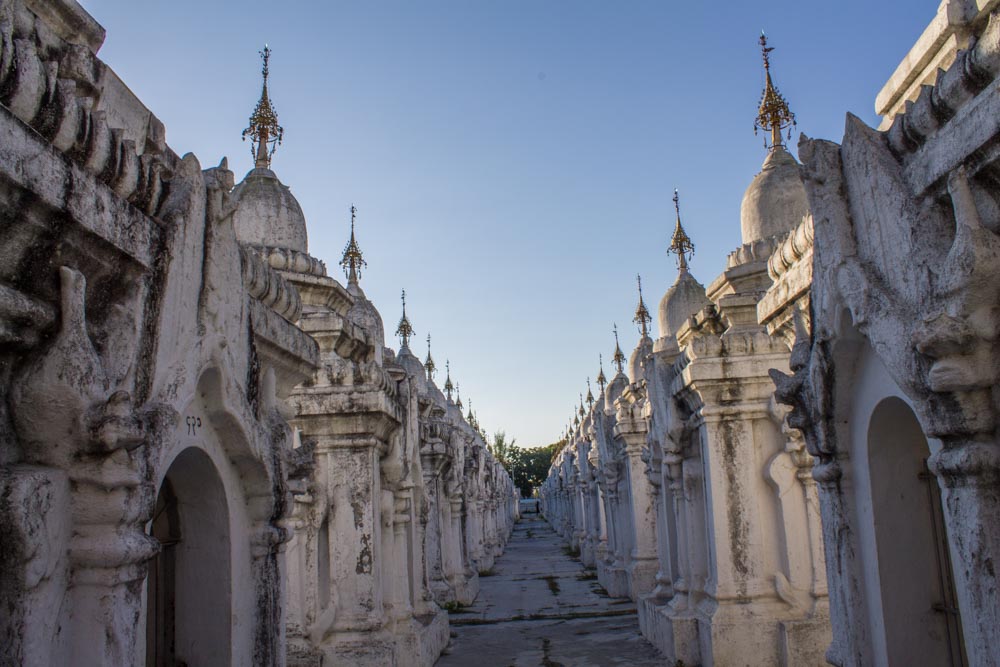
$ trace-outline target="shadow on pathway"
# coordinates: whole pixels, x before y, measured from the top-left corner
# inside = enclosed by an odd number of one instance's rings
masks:
[[[451,642],[435,667],[597,667],[627,665],[631,667],[663,666],[666,660],[639,635],[635,604],[628,600],[613,600],[605,594],[593,575],[589,575],[580,562],[568,556],[555,532],[537,515],[527,515],[518,522],[504,555],[498,559],[491,576],[482,577],[480,593],[473,605],[450,614]]]

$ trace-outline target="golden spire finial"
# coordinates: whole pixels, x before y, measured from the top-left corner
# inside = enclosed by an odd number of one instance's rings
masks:
[[[455,387],[456,395],[456,405],[460,411],[464,408],[460,394],[460,386],[456,383]]]
[[[580,404],[578,412],[579,412],[580,417],[584,417],[586,413],[584,406],[584,401],[583,394],[581,393],[579,394],[580,398]]]
[[[469,402],[469,407],[467,416],[467,420],[471,425],[475,426],[475,418],[472,407],[472,401],[470,397]]]
[[[671,240],[671,244],[668,249],[668,253],[676,254],[678,258],[678,267],[681,272],[688,271],[688,259],[693,256],[695,250],[695,246],[683,228],[679,208],[679,192],[675,188],[673,199],[675,205],[676,217],[676,223],[674,232]]]
[[[428,379],[432,381],[434,373],[436,369],[436,365],[431,355],[431,336],[428,332],[427,339],[427,355],[424,364]]]
[[[616,323],[613,328],[616,344],[616,346],[613,357],[613,362],[617,369],[618,373],[622,373],[626,359],[620,347]]]
[[[415,333],[411,324],[407,317],[405,309],[405,288],[401,293],[402,309],[402,316],[396,331],[396,335],[400,337],[402,342],[401,349],[408,349],[409,338]]]
[[[356,241],[355,234],[356,207],[352,204],[350,209],[351,213],[351,231],[349,241],[345,247],[340,265],[344,268],[345,274],[348,278],[350,284],[356,284],[361,275],[361,268],[367,266],[360,248]]]
[[[768,46],[766,35],[761,31],[760,42],[765,73],[765,86],[759,106],[758,115],[755,122],[754,131],[756,136],[758,130],[763,130],[771,133],[771,144],[769,148],[765,137],[765,146],[772,150],[783,145],[782,136],[782,131],[788,129],[788,138],[791,138],[792,127],[796,126],[795,115],[791,111],[786,101],[771,80],[769,55],[774,48]]]
[[[444,390],[446,394],[448,401],[452,401],[452,393],[455,388],[450,377],[450,360],[446,360],[446,380],[444,386]]]
[[[599,373],[596,379],[602,393],[607,383],[606,377],[603,370],[603,355],[599,353],[599,358],[600,368]]]
[[[639,298],[639,302],[633,320],[633,322],[639,325],[642,337],[647,337],[648,333],[647,325],[651,322],[651,316],[643,300],[641,285],[641,276],[637,275]]]
[[[259,53],[263,61],[262,70],[263,81],[261,96],[249,120],[249,126],[242,133],[243,141],[250,137],[254,144],[251,148],[251,153],[254,157],[256,168],[269,168],[272,156],[277,146],[282,142],[283,134],[283,129],[278,123],[278,117],[270,101],[268,93],[269,61],[271,51],[267,44]]]
[[[592,391],[590,381],[588,376],[587,378],[587,384],[588,390],[586,398],[588,405],[592,406],[595,400]]]

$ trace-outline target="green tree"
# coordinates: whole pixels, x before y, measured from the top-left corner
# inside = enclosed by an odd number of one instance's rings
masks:
[[[511,439],[508,443],[506,433],[502,430],[498,430],[493,437],[493,441],[488,443],[488,449],[501,464],[507,469],[509,473],[513,474],[512,465],[518,457],[519,448],[516,445],[516,439]]]
[[[530,448],[519,449],[518,465],[511,472],[514,483],[519,489],[523,497],[531,497],[536,489],[540,487],[546,479],[554,456],[561,447],[562,442],[560,441],[546,446]]]
[[[531,497],[536,489],[540,487],[546,479],[553,459],[566,443],[563,439],[545,446],[525,448],[517,447],[515,439],[507,440],[506,432],[499,430],[488,443],[488,448],[510,474],[514,484],[519,490],[523,497]]]

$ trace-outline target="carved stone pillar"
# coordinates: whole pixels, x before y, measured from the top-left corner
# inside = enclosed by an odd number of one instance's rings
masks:
[[[607,500],[599,482],[597,482],[595,491],[596,521],[598,528],[599,539],[596,548],[595,557],[598,567],[607,560],[609,548],[609,533],[606,510]]]
[[[472,604],[478,591],[478,587],[473,588],[466,576],[466,570],[463,555],[463,547],[464,537],[462,529],[462,497],[456,492],[449,500],[451,525],[449,547],[449,579],[456,593],[456,598],[459,603],[466,605]],[[478,582],[478,577],[474,580]]]
[[[651,592],[655,585],[655,577],[658,566],[656,547],[657,526],[653,488],[646,473],[646,464],[642,457],[646,439],[646,431],[636,423],[620,419],[618,423],[618,431],[625,442],[625,449],[631,501],[630,512],[633,524],[633,541],[628,565],[630,596],[635,601],[641,595]]]
[[[959,441],[951,443],[932,457],[929,463],[941,486],[956,590],[962,615],[962,626],[966,649],[973,663],[992,666],[1000,665],[996,647],[1000,645],[1000,590],[989,554],[1000,554],[1000,527],[995,520],[1000,514],[1000,444],[994,441]]]
[[[338,536],[338,540],[331,540],[331,579],[338,582],[339,593],[335,630],[345,632],[358,632],[378,629],[384,621],[380,566],[376,559],[376,552],[381,541],[381,507],[374,502],[382,497],[378,473],[378,442],[373,439],[361,438],[337,442],[318,441],[317,450],[331,490],[331,533]]]
[[[391,572],[393,596],[393,616],[398,620],[408,619],[413,615],[413,608],[414,582],[410,580],[413,571],[408,555],[412,545],[409,540],[409,529],[412,523],[412,512],[411,489],[398,489],[394,495],[394,519],[393,523],[394,539],[394,552],[392,556],[393,567]]]
[[[424,529],[423,548],[428,585],[431,593],[438,602],[445,602],[448,597],[448,588],[444,575],[444,553],[442,547],[442,521],[441,494],[439,474],[440,458],[431,452],[421,452],[425,496],[424,497],[425,509],[422,513]]]
[[[651,594],[657,602],[666,603],[673,595],[673,560],[671,552],[676,531],[672,529],[674,522],[672,506],[672,495],[669,484],[665,485],[661,459],[653,457],[646,472],[652,489],[654,510],[656,514],[657,541],[656,550],[658,565],[654,580],[655,586]]]

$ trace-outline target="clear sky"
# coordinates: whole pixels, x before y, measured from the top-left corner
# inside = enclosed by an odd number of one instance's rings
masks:
[[[100,55],[166,125],[168,142],[177,153],[194,152],[206,168],[227,155],[238,180],[252,167],[249,146],[239,139],[260,92],[258,51],[267,41],[273,50],[270,91],[286,136],[271,166],[299,199],[309,223],[309,250],[342,280],[337,264],[348,236],[351,203],[358,207],[358,239],[369,265],[361,284],[383,315],[389,335],[399,320],[399,291],[406,287],[408,313],[417,333],[413,349],[422,359],[429,331],[442,385],[445,359],[488,432],[504,429],[522,445],[546,444],[558,438],[604,353],[608,377],[615,321],[627,355],[639,337],[631,319],[636,303],[635,274],[640,273],[651,312],[676,276],[676,263],[665,254],[674,222],[672,190],[679,187],[684,224],[697,247],[691,270],[706,285],[723,270],[726,255],[740,244],[739,206],[744,191],[766,154],[752,128],[763,80],[757,39],[764,28],[771,39],[773,76],[808,136],[840,140],[847,110],[875,125],[874,97],[936,11],[937,0],[814,0],[647,2],[521,0],[249,2],[84,0],[83,4],[109,31]]]

